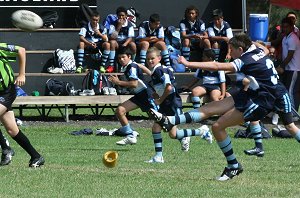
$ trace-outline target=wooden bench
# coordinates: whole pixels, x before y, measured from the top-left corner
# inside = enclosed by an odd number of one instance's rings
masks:
[[[111,96],[101,95],[96,96],[25,96],[17,97],[13,104],[13,108],[19,109],[21,117],[24,109],[37,109],[42,117],[47,117],[53,108],[58,108],[61,114],[64,118],[66,122],[69,122],[69,106],[73,107],[73,114],[75,114],[75,109],[83,106],[79,107],[75,105],[89,105],[85,108],[91,108],[94,114],[99,115],[103,113],[104,108],[116,108],[118,104],[124,102],[133,96],[131,95],[115,95]],[[183,103],[190,103],[189,95],[181,95]],[[31,107],[27,107],[27,105],[31,105]],[[64,112],[60,110],[63,108]],[[47,108],[49,110],[46,112]]]

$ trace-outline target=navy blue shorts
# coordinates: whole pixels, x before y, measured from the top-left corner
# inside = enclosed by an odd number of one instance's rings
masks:
[[[159,112],[166,116],[173,116],[182,114],[183,112],[181,107],[169,106],[164,105],[160,105],[159,108],[158,112]]]
[[[132,97],[129,100],[138,106],[143,112],[147,112],[151,109],[149,108],[157,109],[156,104],[155,106],[154,100],[149,94],[146,89],[136,94]]]
[[[1,104],[7,108],[7,111],[11,111],[12,109],[12,105],[14,101],[16,98],[16,92],[15,85],[10,85],[6,90],[2,91],[0,91],[0,104]]]
[[[204,87],[207,93],[209,93],[213,91],[214,90],[220,90],[220,85],[218,84],[202,84],[201,87]]]

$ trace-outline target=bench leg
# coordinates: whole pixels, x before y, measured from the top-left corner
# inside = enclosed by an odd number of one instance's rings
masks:
[[[66,103],[65,108],[65,118],[66,122],[69,122],[69,113],[68,106]]]

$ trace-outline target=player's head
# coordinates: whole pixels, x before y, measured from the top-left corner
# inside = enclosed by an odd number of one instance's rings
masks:
[[[238,58],[245,52],[249,49],[252,44],[252,42],[249,36],[244,33],[239,33],[237,34],[229,40],[229,44],[231,56],[234,59]]]
[[[205,49],[203,52],[202,56],[202,60],[205,61],[214,61],[215,59],[215,54],[213,50],[211,49]]]
[[[118,19],[126,20],[127,16],[127,9],[125,7],[121,6],[122,7],[118,7],[116,11],[116,12]]]
[[[153,68],[154,67],[158,64],[160,63],[161,59],[160,50],[155,47],[152,47],[147,50],[146,58],[147,64],[147,65],[149,68]]]
[[[160,16],[157,14],[152,14],[149,18],[149,24],[151,29],[157,29],[160,25]]]
[[[290,17],[285,17],[287,18],[283,18],[281,24],[282,32],[287,35],[288,34],[293,31],[294,27],[294,23],[292,18]]]
[[[295,12],[291,11],[287,13],[286,17],[291,18],[295,26],[297,20],[297,16]]]
[[[198,18],[199,14],[199,10],[194,6],[192,5],[190,6],[185,9],[185,15],[184,17],[190,21],[194,21]]]
[[[216,25],[216,26],[221,25],[221,24],[223,20],[223,11],[220,9],[216,9],[212,11],[212,16],[213,20]]]
[[[100,14],[96,11],[94,11],[91,15],[90,20],[90,24],[91,22],[92,27],[96,27],[100,20]]]
[[[129,61],[130,62],[132,55],[132,51],[127,47],[120,47],[118,51],[118,62],[119,62],[121,66],[125,66],[128,65]]]

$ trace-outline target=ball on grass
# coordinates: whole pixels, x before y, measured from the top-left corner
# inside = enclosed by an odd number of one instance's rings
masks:
[[[118,153],[115,151],[107,151],[103,156],[103,163],[106,167],[111,168],[112,168],[116,166],[118,157]]]
[[[16,27],[21,29],[21,30],[30,32],[35,31],[43,26],[43,21],[41,17],[33,12],[26,10],[18,10],[14,12],[13,12],[11,16],[12,24]]]

